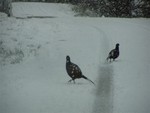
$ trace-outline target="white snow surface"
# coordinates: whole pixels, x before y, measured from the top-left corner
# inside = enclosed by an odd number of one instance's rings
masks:
[[[131,19],[119,18],[100,18],[78,17],[73,17],[74,14],[71,10],[71,6],[63,4],[39,3],[24,3],[18,2],[13,4],[13,13],[14,17],[9,18],[4,14],[0,13],[0,91],[0,113],[150,113],[150,67],[150,20],[142,18]],[[66,55],[70,56],[72,62],[78,64],[84,75],[91,79],[95,84],[95,86],[89,82],[83,79],[77,79],[75,84],[73,83],[68,83],[69,77],[66,72],[65,66],[66,60]],[[114,48],[116,43],[120,43],[120,57],[111,63],[105,61],[110,50]],[[29,16],[36,16],[41,17],[45,16],[56,17],[54,18],[25,18]]]
[[[13,3],[13,10],[11,10],[15,13],[13,13],[15,17],[21,17],[36,16],[45,16],[60,17],[71,17],[75,14],[71,11],[71,5],[65,4],[61,4],[49,3],[51,4],[47,3],[31,3],[32,2],[26,3],[26,2],[24,3]],[[34,6],[32,5],[34,4]]]

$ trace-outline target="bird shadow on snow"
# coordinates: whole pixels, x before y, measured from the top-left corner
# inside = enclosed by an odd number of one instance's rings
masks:
[[[111,61],[111,62],[106,60],[104,63],[107,64],[117,63],[118,61],[118,63],[123,61],[121,59],[117,59],[113,61]]]
[[[112,64],[114,62],[122,62],[122,60],[121,59],[117,59],[113,61],[112,60]]]
[[[71,82],[67,82],[62,84],[69,85],[88,85],[89,83],[77,82],[75,83]]]

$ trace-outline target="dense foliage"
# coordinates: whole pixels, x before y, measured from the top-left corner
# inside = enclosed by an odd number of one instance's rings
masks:
[[[150,17],[150,1],[148,0],[85,0],[77,3],[77,5],[79,6],[74,9],[80,13],[80,15],[84,15],[93,16],[93,14],[94,12],[94,16],[98,16],[113,17]]]

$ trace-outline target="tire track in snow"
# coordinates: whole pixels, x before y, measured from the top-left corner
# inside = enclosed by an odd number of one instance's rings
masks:
[[[109,45],[109,41],[106,35],[101,29],[94,26],[92,27],[94,28],[100,33],[101,37],[101,56],[100,54],[101,58],[101,62],[99,70],[98,83],[96,91],[96,94],[95,101],[93,109],[93,113],[113,113],[113,69],[112,65],[109,65],[109,64],[105,62],[107,52],[108,52]]]

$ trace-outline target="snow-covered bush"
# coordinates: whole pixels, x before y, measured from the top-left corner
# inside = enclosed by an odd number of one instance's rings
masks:
[[[3,40],[0,40],[0,63],[3,65],[7,63],[13,64],[18,63],[19,63],[23,60],[24,54],[22,50],[18,48],[10,48],[6,45],[5,44]]]
[[[71,9],[77,13],[76,16],[91,16],[89,17],[97,16],[97,13],[93,10],[88,7],[87,8],[87,4],[85,4],[81,3],[83,4],[73,5],[75,6]]]
[[[6,13],[9,17],[12,16],[12,1],[10,0],[1,0],[0,3],[0,12],[2,12]]]
[[[1,38],[0,43],[0,65],[11,64],[21,63],[25,58],[32,57],[34,56],[35,57],[39,55],[39,51],[41,47],[41,45],[39,44],[29,44],[21,43],[16,39],[2,40]]]
[[[149,19],[150,15],[150,1],[148,0],[135,0],[133,6],[133,11],[132,9],[133,16],[138,17],[148,17]]]

